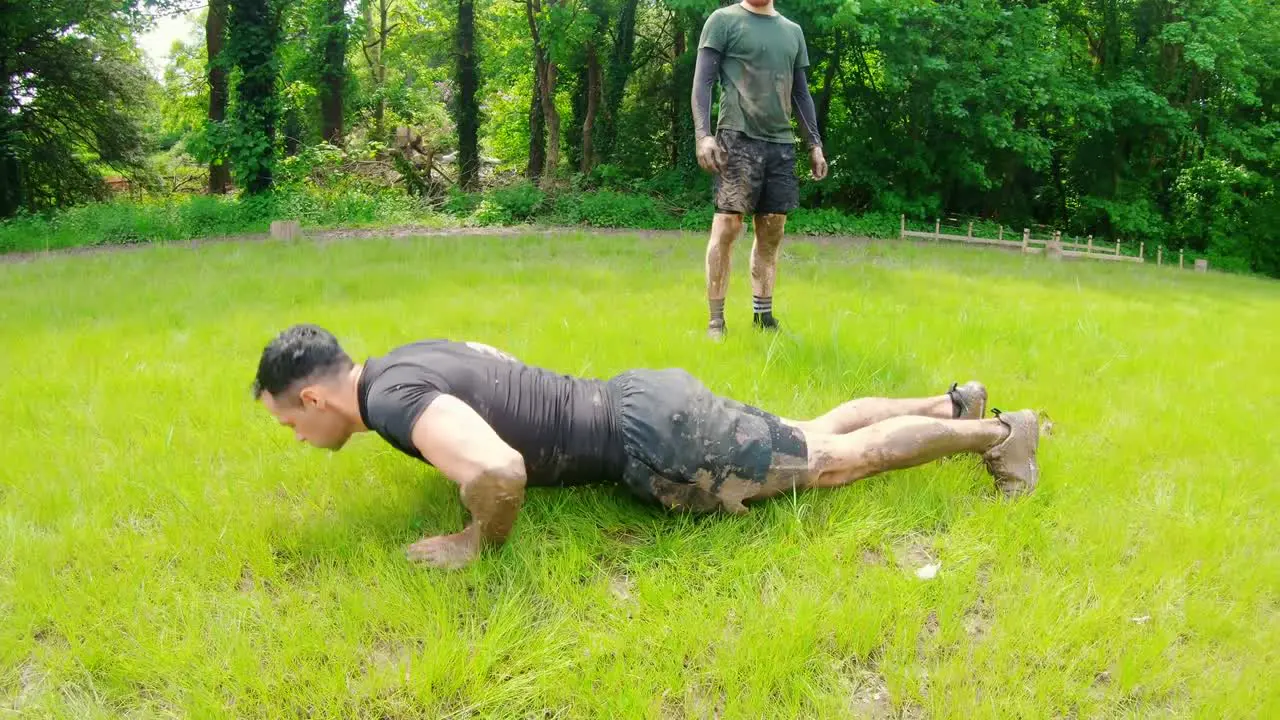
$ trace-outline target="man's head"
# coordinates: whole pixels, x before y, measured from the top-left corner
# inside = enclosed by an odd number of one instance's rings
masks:
[[[353,362],[330,332],[313,325],[296,325],[282,332],[268,344],[261,356],[253,388],[254,397],[260,400],[282,425],[292,428],[299,439],[317,447],[339,450],[357,429],[344,402],[351,392]]]
[[[742,0],[745,5],[747,5],[749,10],[762,11],[772,11],[773,9],[774,0]]]

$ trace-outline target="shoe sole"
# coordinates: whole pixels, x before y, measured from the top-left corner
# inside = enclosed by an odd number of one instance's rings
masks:
[[[988,394],[984,384],[978,381],[970,381],[964,385],[957,388],[958,391],[972,386],[976,386],[976,393],[979,399],[978,409],[976,414],[968,414],[962,415],[960,419],[981,419],[985,417],[988,398]]]
[[[988,464],[988,468],[995,477],[996,485],[1006,497],[1012,498],[1032,493],[1037,488],[1039,471],[1037,458],[1039,434],[1038,418],[1035,412],[1030,410],[999,414],[999,418],[1010,430],[1010,435],[997,447],[999,457],[995,462],[1010,456],[1026,458],[1025,462],[1029,465],[1026,477],[1009,476],[1002,478]]]

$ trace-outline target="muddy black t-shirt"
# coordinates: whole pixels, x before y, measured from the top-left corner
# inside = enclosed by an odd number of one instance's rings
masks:
[[[572,485],[616,479],[621,473],[623,451],[614,425],[612,404],[604,381],[573,377],[526,365],[483,344],[430,340],[404,346],[365,363],[358,389],[360,411],[365,425],[407,455],[425,460],[412,442],[412,429],[431,402],[444,393],[458,398],[475,410],[507,444],[523,455],[529,486]]]

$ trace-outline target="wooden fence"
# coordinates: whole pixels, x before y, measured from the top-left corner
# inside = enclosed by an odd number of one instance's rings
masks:
[[[997,238],[974,236],[974,223],[969,221],[966,234],[945,233],[940,218],[936,219],[933,231],[907,230],[906,216],[901,214],[900,239],[912,238],[939,241],[949,241],[1009,248],[1032,254],[1043,254],[1052,258],[1082,258],[1099,260],[1141,263],[1146,263],[1145,242],[1139,243],[1137,256],[1122,254],[1120,240],[1113,243],[1095,243],[1093,236],[1089,235],[1084,243],[1064,241],[1061,231],[1054,230],[1048,237],[1034,237],[1029,228],[1024,228],[1020,239],[1006,239],[1003,226],[999,227]],[[1196,271],[1207,271],[1207,259],[1193,259]],[[1163,246],[1157,246],[1156,264],[1162,265],[1165,259]],[[1185,267],[1184,251],[1178,250],[1178,268]]]

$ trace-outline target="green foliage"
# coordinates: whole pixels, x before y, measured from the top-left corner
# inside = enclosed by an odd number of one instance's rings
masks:
[[[441,209],[445,213],[453,216],[462,217],[469,215],[476,209],[482,199],[480,193],[471,193],[464,191],[457,187],[450,187],[446,193],[446,197]]]
[[[157,201],[98,203],[65,209],[50,216],[23,216],[0,223],[0,252],[33,251],[73,247],[170,241],[264,230],[271,220],[271,208],[260,201],[241,202],[221,197],[196,197],[174,202]]]
[[[888,222],[846,227],[841,217],[999,217],[1011,227],[1045,225],[1079,236],[1141,240],[1239,260],[1219,264],[1280,275],[1280,243],[1273,234],[1280,163],[1280,5],[1250,0],[1008,2],[981,0],[931,3],[912,0],[815,0],[778,6],[807,33],[810,81],[832,170],[825,183],[804,182],[797,228],[880,235]],[[256,192],[277,179],[292,186],[299,175],[277,158],[307,154],[329,128],[344,126],[354,143],[390,143],[395,128],[407,125],[424,138],[433,158],[454,152],[479,121],[479,155],[498,161],[482,163],[476,189],[504,186],[543,151],[530,145],[534,55],[525,2],[475,0],[473,68],[455,62],[468,40],[456,4],[420,0],[237,0],[232,6],[231,44],[226,53],[236,89],[228,122],[205,127],[206,89],[202,42],[175,49],[162,86],[152,84],[130,112],[117,89],[91,114],[124,130],[109,137],[62,129],[47,112],[55,103],[32,103],[23,95],[34,80],[10,61],[21,37],[39,37],[45,60],[101,47],[102,71],[117,79],[138,73],[128,38],[140,15],[97,0],[81,6],[59,1],[16,6],[0,30],[0,105],[0,190],[36,188],[36,195],[4,202],[34,209],[77,202],[102,193],[98,175],[105,165],[130,172],[138,121],[145,124],[147,147],[207,163],[232,156],[241,189]],[[487,194],[479,222],[551,218],[595,224],[693,225],[704,217],[710,182],[693,164],[688,98],[699,30],[718,0],[540,0],[535,20],[558,71],[561,161],[547,180],[553,197],[537,210],[510,208]],[[440,199],[444,184],[459,180],[458,165],[446,162],[429,174],[402,164],[378,178],[340,166],[335,183],[354,182],[364,191],[397,186],[409,194]],[[580,170],[588,91],[597,87],[593,167]],[[576,197],[564,191],[565,180],[576,192],[606,191],[649,198]],[[71,74],[75,85],[111,88],[88,74]],[[317,171],[300,173],[324,188],[333,185]],[[39,124],[22,128],[16,119],[38,111]],[[42,170],[14,183],[20,164]],[[468,103],[475,75],[486,80]],[[451,207],[469,218],[478,207]]]
[[[787,231],[802,234],[818,234],[849,235],[861,237],[882,238],[898,237],[900,227],[900,218],[889,213],[875,212],[859,216],[853,216],[832,208],[800,209],[788,216]]]
[[[661,209],[655,199],[649,196],[604,190],[592,193],[562,195],[557,200],[552,217],[556,221],[570,224],[609,228],[622,228],[631,227],[653,229],[670,229],[678,226],[675,217]]]
[[[21,211],[37,211],[103,196],[102,170],[107,169],[120,173],[135,173],[142,168],[144,141],[140,120],[146,95],[146,80],[130,40],[139,20],[119,3],[101,0],[4,3],[0,25],[0,219]]]
[[[96,203],[67,209],[48,215],[23,215],[0,222],[0,253],[41,251],[74,247],[163,242],[266,231],[271,221],[282,217],[300,220],[305,227],[341,227],[371,225],[417,225],[437,223],[430,208],[421,201],[396,191],[342,187],[260,194],[239,199],[222,196],[200,196],[168,200],[154,199],[132,202]]]
[[[543,190],[526,181],[522,181],[512,185],[493,189],[485,193],[475,210],[474,217],[476,222],[483,225],[497,225],[521,223],[531,220],[544,207],[546,196]]]

